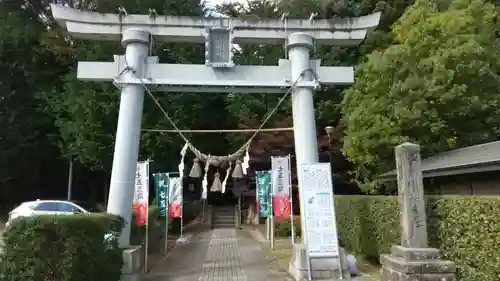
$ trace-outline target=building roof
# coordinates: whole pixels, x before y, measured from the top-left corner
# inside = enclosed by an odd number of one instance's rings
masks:
[[[421,165],[423,177],[425,178],[434,177],[456,175],[474,173],[492,171],[500,171],[500,141],[496,141],[494,142],[486,143],[453,150],[441,153],[423,160]],[[396,180],[396,170],[394,170],[379,176],[379,179],[384,180]]]

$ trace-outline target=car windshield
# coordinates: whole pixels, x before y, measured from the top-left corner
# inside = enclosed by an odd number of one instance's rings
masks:
[[[104,212],[105,210],[103,208],[96,204],[92,204],[87,202],[75,201],[73,203],[81,207],[87,211],[90,212]]]

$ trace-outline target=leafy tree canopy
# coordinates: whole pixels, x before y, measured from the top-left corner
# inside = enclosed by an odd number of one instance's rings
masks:
[[[500,120],[496,117],[500,113],[498,40],[495,35],[495,6],[484,0],[463,0],[441,1],[418,0],[405,13],[393,28],[394,44],[382,51],[376,49],[358,69],[355,84],[345,92],[343,103],[343,121],[346,126],[343,151],[356,167],[353,173],[360,183],[369,183],[377,174],[394,168],[394,146],[404,141],[412,141],[420,144],[425,155],[497,139],[500,132]],[[371,190],[374,185],[367,185],[366,189]]]

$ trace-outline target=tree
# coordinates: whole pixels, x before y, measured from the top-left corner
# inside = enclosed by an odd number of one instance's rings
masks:
[[[21,1],[14,0],[0,2],[0,55],[0,121],[0,146],[2,150],[0,154],[0,181],[1,191],[5,194],[0,194],[0,198],[4,200],[26,193],[29,187],[35,186],[38,193],[43,192],[42,183],[47,175],[54,175],[59,165],[57,147],[49,140],[48,136],[56,132],[51,118],[43,112],[43,100],[40,96],[42,92],[54,86],[53,82],[66,70],[66,66],[58,63],[55,54],[45,48],[44,41],[44,36],[47,29],[43,18],[45,6],[38,1]]]
[[[325,10],[333,10],[338,17],[348,17],[361,16],[381,11],[382,15],[380,24],[377,28],[359,47],[349,48],[334,46],[316,46],[313,56],[322,60],[322,65],[335,66],[353,66],[364,60],[365,55],[376,49],[385,49],[392,41],[391,25],[403,14],[406,7],[412,4],[414,0],[407,0],[377,1],[373,0],[355,1],[318,0],[312,1],[280,0],[282,1],[250,1],[247,5],[231,4],[218,7],[218,12],[233,17],[270,18],[278,19],[285,12],[289,12],[289,18],[308,18],[313,13],[319,13],[321,17],[328,18],[332,15],[326,15]],[[320,140],[320,151],[331,145],[334,158],[336,171],[346,181],[350,181],[346,171],[349,167],[345,162],[339,148],[343,138],[342,134],[343,128],[340,122],[342,117],[341,108],[344,86],[338,87],[325,87],[315,93],[315,102],[318,136]],[[238,121],[240,127],[257,127],[267,111],[271,110],[276,104],[281,95],[255,95],[247,94],[243,96],[234,95],[228,98],[229,110]],[[242,64],[277,65],[277,58],[286,58],[285,46],[251,45],[242,45],[236,52],[236,62]],[[261,159],[265,159],[271,154],[287,153],[293,142],[293,132],[288,132],[261,134],[252,146],[252,155],[258,155]],[[271,119],[268,127],[291,126],[291,103],[289,99]],[[328,144],[323,127],[330,125],[338,127],[330,145]],[[232,142],[241,143],[242,136],[232,138]],[[324,162],[328,159],[326,153],[322,154]],[[283,24],[283,31],[286,31]]]
[[[413,141],[422,145],[423,156],[450,149],[498,139],[500,131],[500,121],[496,117],[500,112],[498,91],[500,90],[498,46],[498,40],[495,35],[495,5],[483,0],[471,0],[435,1],[419,0],[410,7],[393,29],[394,44],[385,50],[375,50],[358,69],[355,84],[345,92],[343,103],[343,121],[346,125],[344,151],[356,167],[354,171],[355,178],[362,183],[370,183],[377,174],[394,168],[393,146],[405,141]],[[369,184],[366,189],[376,192],[376,185]]]
[[[53,92],[47,94],[48,112],[55,118],[60,134],[59,141],[62,154],[69,158],[73,158],[94,170],[110,171],[113,153],[119,101],[119,91],[110,83],[93,83],[78,81],[75,76],[76,61],[107,61],[115,54],[124,54],[119,42],[106,43],[91,41],[73,40],[74,46],[70,53],[73,69],[62,80],[64,85],[61,92],[57,87]],[[213,108],[225,108],[224,95],[214,94],[201,94],[153,93],[181,129],[213,128],[217,126],[225,126],[227,118],[225,112],[214,111]],[[128,12],[147,14],[149,8],[154,8],[160,14],[199,16],[204,13],[204,7],[197,1],[163,1],[151,0],[146,3],[134,1],[99,1],[93,10],[103,13],[115,13],[116,6],[123,5]],[[163,134],[144,132],[141,138],[141,157],[155,159],[155,167],[163,169],[174,169],[179,158],[178,153],[184,143],[177,134]],[[155,55],[164,63],[204,63],[203,45],[187,44],[157,43],[150,52]],[[163,114],[152,101],[150,95],[146,92],[142,126],[149,129],[172,128]],[[224,144],[224,138],[217,135],[203,136],[203,142],[197,136],[192,138],[192,142],[203,151],[225,154],[223,145],[215,147],[213,144]]]

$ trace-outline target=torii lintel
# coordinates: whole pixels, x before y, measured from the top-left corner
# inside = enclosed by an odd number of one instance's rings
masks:
[[[67,29],[70,34],[76,38],[94,40],[110,40],[119,41],[124,30],[131,28],[137,28],[147,30],[157,41],[172,42],[205,43],[207,29],[214,28],[227,28],[232,30],[235,44],[284,44],[288,35],[299,32],[306,33],[314,37],[316,44],[345,46],[354,46],[359,44],[378,24],[381,16],[380,12],[361,17],[329,20],[287,19],[286,24],[281,20],[260,19],[256,20],[245,19],[173,16],[159,16],[130,14],[126,15],[87,12],[65,7],[55,4],[51,4],[52,14],[59,24]]]

